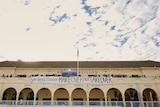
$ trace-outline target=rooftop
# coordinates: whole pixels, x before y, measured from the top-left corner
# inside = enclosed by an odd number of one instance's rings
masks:
[[[82,68],[130,68],[147,67],[160,67],[160,62],[153,61],[149,61],[150,60],[146,61],[79,61],[79,67]],[[9,67],[26,68],[76,68],[77,66],[77,61],[40,61],[36,62],[32,61],[34,62],[18,61],[2,61],[4,62],[0,62],[0,67]]]

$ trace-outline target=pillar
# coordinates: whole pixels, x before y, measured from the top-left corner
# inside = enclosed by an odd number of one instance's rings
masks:
[[[89,103],[89,92],[87,90],[87,95],[86,104],[88,107]]]
[[[156,91],[157,101],[160,101],[160,87],[159,89],[160,85],[158,84],[156,84],[157,91],[155,90]]]
[[[51,91],[51,105],[55,104],[53,103],[54,101],[53,102],[54,98],[53,100],[53,95]]]
[[[18,104],[19,92],[17,92],[16,99],[16,105],[18,105]]]
[[[69,105],[72,105],[72,101],[71,94],[69,94]]]
[[[36,97],[36,93],[34,93],[34,96],[33,105],[36,105],[37,104]]]
[[[105,105],[104,106],[108,105],[107,104],[107,99],[106,98],[107,96],[105,94],[104,99],[104,103]]]
[[[2,77],[1,81],[2,79],[0,86],[0,100],[2,100],[3,94],[3,88],[4,82],[4,78]]]
[[[144,107],[143,96],[143,92],[142,92],[138,83],[136,83],[137,92],[138,96],[138,98],[140,102],[141,107]]]
[[[143,93],[140,94],[138,91],[138,97],[141,104],[141,107],[144,107],[143,97]]]
[[[123,93],[122,95],[122,99],[124,107],[126,107],[125,97]]]
[[[2,91],[0,94],[0,101],[1,101],[3,96]]]

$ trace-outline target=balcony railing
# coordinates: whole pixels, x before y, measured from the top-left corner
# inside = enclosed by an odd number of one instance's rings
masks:
[[[76,106],[74,107],[78,106],[79,107],[83,106],[87,107],[92,106],[97,107],[95,106],[100,107],[100,106],[103,107],[160,107],[160,102],[158,101],[142,101],[144,102],[138,101],[125,101],[125,103],[122,102],[124,101],[105,101],[107,102],[103,101],[88,101],[90,102],[84,101],[70,101],[72,102],[66,101],[46,101],[48,100],[44,101],[34,101],[36,102],[29,100],[31,101],[17,101],[19,102],[14,101],[2,100],[4,101],[0,101],[0,107],[12,107],[25,106],[29,106],[27,107],[31,106],[33,107],[33,106],[37,107],[44,106],[53,106],[51,107],[56,106],[54,107],[59,106]]]

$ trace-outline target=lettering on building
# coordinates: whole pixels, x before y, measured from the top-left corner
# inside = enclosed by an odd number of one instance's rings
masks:
[[[112,78],[111,76],[107,77],[77,77],[79,76],[71,77],[44,77],[38,76],[36,77],[31,77],[31,81],[34,83],[40,83],[38,82],[43,83],[50,83],[65,84],[83,84],[87,83],[92,84],[108,84],[112,83]]]

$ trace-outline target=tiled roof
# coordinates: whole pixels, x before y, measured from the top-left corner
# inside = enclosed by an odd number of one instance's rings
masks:
[[[150,61],[79,61],[79,67],[82,68],[129,68],[146,67],[160,67],[160,62]],[[9,67],[26,68],[76,68],[77,66],[77,61],[43,61],[33,62],[17,61],[2,61],[4,62],[0,62],[0,67]]]

